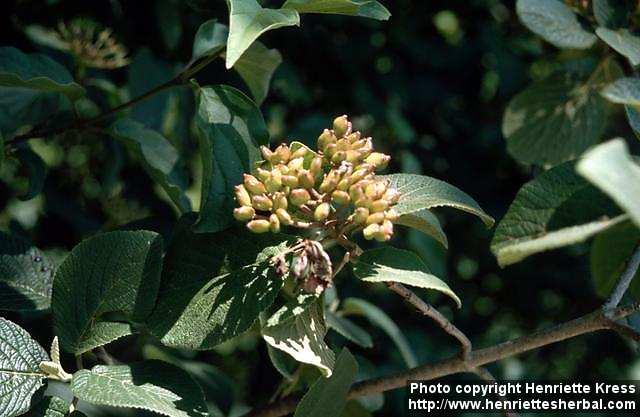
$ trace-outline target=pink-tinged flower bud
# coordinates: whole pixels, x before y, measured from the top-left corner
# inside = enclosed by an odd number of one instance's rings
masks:
[[[350,177],[345,177],[339,181],[336,187],[337,190],[344,191],[346,192],[349,188],[351,184]]]
[[[391,208],[385,212],[385,219],[390,221],[392,222],[396,222],[400,216],[398,212],[395,209]]]
[[[325,129],[322,134],[318,137],[317,145],[318,149],[323,150],[325,149],[327,145],[336,141],[337,139],[334,134],[334,133],[329,130],[330,129]]]
[[[321,203],[321,204],[317,206],[314,212],[314,219],[318,222],[322,222],[327,219],[330,213],[330,207],[329,203]]]
[[[296,172],[300,170],[303,169],[304,159],[305,158],[300,157],[299,158],[291,159],[287,166],[291,172]]]
[[[248,192],[244,186],[242,185],[238,185],[236,186],[235,187],[235,196],[237,201],[239,205],[244,206],[251,206],[251,198]]]
[[[373,236],[376,241],[381,242],[385,242],[389,240],[390,240],[392,235],[384,232],[381,227]]]
[[[317,156],[313,158],[309,167],[309,170],[312,174],[315,177],[322,173],[322,165],[323,161],[322,157]]]
[[[271,214],[269,218],[270,230],[270,231],[274,233],[278,233],[280,230],[280,222],[279,217],[275,214]]]
[[[278,218],[283,225],[290,225],[294,222],[290,214],[283,208],[278,208],[275,213],[278,217]]]
[[[298,181],[300,186],[304,188],[312,188],[315,184],[315,180],[313,175],[307,170],[301,170],[298,175]]]
[[[257,177],[258,175],[259,180],[263,182],[267,180],[271,177],[271,171],[264,169],[259,167],[259,168],[256,169]]]
[[[341,139],[336,142],[336,147],[337,151],[346,151],[350,149],[350,144],[348,140],[346,139]]]
[[[390,160],[390,156],[382,153],[376,152],[372,152],[364,161],[376,167],[376,169],[381,169],[385,168]]]
[[[341,115],[343,116],[336,117],[333,122],[333,129],[336,136],[340,138],[351,133],[351,122],[349,122],[347,115]]]
[[[389,220],[385,219],[382,223],[380,229],[380,231],[384,232],[384,234],[388,235],[390,238],[393,233],[393,231],[394,231],[392,222]]]
[[[387,201],[390,205],[396,204],[399,200],[400,196],[400,193],[394,188],[388,188],[384,193],[382,198]]]
[[[373,182],[368,184],[365,188],[365,194],[367,198],[371,199],[375,199],[379,197],[378,191],[377,182]]]
[[[337,185],[338,181],[334,176],[329,175],[324,179],[319,188],[320,193],[328,193],[334,190]]]
[[[251,221],[247,223],[247,228],[254,233],[265,233],[269,231],[270,229],[270,222],[267,220],[261,219],[257,219]]]
[[[289,160],[291,155],[291,152],[289,148],[286,144],[281,144],[274,150],[274,154],[271,160],[271,162],[275,164],[280,163],[284,163],[284,164],[288,163]]]
[[[244,185],[247,190],[252,194],[256,195],[258,194],[262,194],[266,193],[266,189],[263,183],[256,178],[252,175],[248,174],[244,174]]]
[[[306,190],[301,188],[297,188],[297,189],[292,190],[289,197],[290,202],[295,206],[300,206],[306,204],[310,199],[311,198],[309,192]]]
[[[364,228],[363,233],[365,240],[369,240],[373,239],[375,235],[379,232],[380,226],[377,224],[371,224]]]
[[[264,195],[254,195],[252,198],[252,204],[254,208],[260,211],[270,211],[273,207],[273,203],[271,199]]]
[[[351,144],[353,144],[361,139],[361,133],[358,131],[348,134],[345,138]]]
[[[374,213],[369,215],[366,221],[367,225],[374,224],[379,224],[383,222],[385,218],[385,214],[382,212],[377,212],[379,213]]]
[[[269,193],[273,193],[281,189],[282,185],[282,175],[279,170],[275,169],[271,171],[271,177],[264,182],[266,188]]]
[[[283,175],[282,178],[282,182],[285,186],[293,188],[297,187],[299,183],[298,178],[297,176],[291,175]]]
[[[260,148],[263,158],[267,161],[271,161],[272,155],[273,157],[273,153],[268,147],[264,146],[261,146]]]
[[[370,206],[370,210],[375,213],[380,212],[384,212],[389,206],[388,202],[387,201],[383,199],[378,199],[380,200],[373,201]]]
[[[273,205],[274,203],[273,209],[276,210],[280,208],[282,208],[286,210],[288,206],[288,201],[286,197],[283,192],[277,192],[273,197]]]
[[[234,218],[239,221],[246,222],[252,219],[255,215],[255,210],[251,207],[247,206],[243,206],[234,209],[233,214]]]
[[[353,220],[356,225],[358,225],[365,224],[367,219],[369,215],[369,211],[367,208],[363,207],[359,207],[355,209],[354,214]]]
[[[332,192],[332,201],[340,205],[344,205],[349,204],[350,200],[349,194],[347,192],[339,190],[337,190]]]
[[[355,164],[357,163],[361,160],[362,156],[361,152],[356,150],[348,150],[347,152],[346,150],[346,155],[345,160],[350,163]]]
[[[302,158],[309,152],[308,148],[307,148],[304,146],[300,146],[296,151],[291,154],[291,159]]]

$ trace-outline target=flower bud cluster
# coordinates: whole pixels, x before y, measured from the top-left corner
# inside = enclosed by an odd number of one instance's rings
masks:
[[[314,224],[327,225],[342,222],[346,226],[351,225],[355,228],[362,228],[365,239],[389,240],[393,233],[393,223],[399,215],[392,207],[398,201],[399,193],[388,185],[388,181],[376,178],[375,171],[386,166],[391,157],[374,151],[371,137],[363,138],[358,131],[353,131],[347,116],[338,116],[333,123],[333,130],[325,129],[317,140],[318,152],[313,151],[300,143],[282,144],[272,151],[266,147],[261,148],[264,160],[253,174],[244,174],[243,184],[235,187],[236,199],[240,207],[234,209],[234,216],[238,221],[247,222],[247,227],[255,233],[278,232],[282,226],[308,227]]]

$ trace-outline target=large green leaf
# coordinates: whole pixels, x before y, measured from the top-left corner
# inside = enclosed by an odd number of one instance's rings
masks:
[[[614,139],[589,150],[578,163],[576,168],[579,173],[610,197],[629,215],[636,225],[640,227],[640,166],[634,161],[629,153],[626,143],[623,139]]]
[[[12,322],[0,317],[0,415],[4,417],[11,417],[23,414],[32,407],[32,397],[44,384],[45,376],[39,367],[40,363],[49,360],[48,356],[42,347],[37,344],[25,330]]]
[[[243,173],[250,172],[255,162],[261,159],[259,146],[268,144],[269,137],[263,117],[254,103],[240,91],[228,86],[221,85],[209,87],[198,88],[196,121],[203,164],[203,178],[199,220],[196,227],[199,232],[215,232],[223,230],[234,223],[232,212],[236,204],[234,198],[233,187],[241,183]]]
[[[556,74],[544,80],[535,83],[512,99],[505,112],[502,127],[509,153],[521,163],[546,164],[554,165],[569,160],[574,159],[600,140],[606,126],[608,108],[599,91],[603,83],[611,81],[609,73],[604,67],[585,81],[571,74]]]
[[[229,36],[227,45],[226,60],[226,67],[231,68],[258,37],[266,31],[287,26],[299,26],[300,20],[298,12],[294,10],[286,9],[276,9],[264,8],[255,0],[229,0],[230,24]]]
[[[188,373],[177,367],[161,361],[147,361],[129,365],[107,366],[96,366],[90,370],[82,370],[74,374],[71,384],[71,390],[75,396],[82,400],[93,404],[146,410],[170,417],[200,417],[209,415],[207,409],[201,389]]]
[[[66,417],[69,413],[70,403],[59,397],[53,397],[47,396],[28,412],[24,417]],[[79,414],[73,413],[75,414],[71,414],[72,417],[79,417]]]
[[[133,322],[142,322],[151,312],[154,306],[158,289],[162,264],[162,239],[157,233],[146,231],[117,231],[98,235],[83,241],[73,249],[60,266],[56,272],[53,289],[52,307],[56,331],[63,349],[72,353],[79,354],[131,333],[130,325],[125,322],[109,320],[108,313],[118,313]]]
[[[421,288],[432,289],[444,293],[453,299],[460,308],[461,301],[445,282],[432,274],[427,266],[417,255],[412,252],[386,246],[364,252],[357,260],[353,267],[354,274],[363,281],[372,282],[396,282]]]
[[[295,412],[294,417],[316,417],[339,416],[345,407],[347,394],[356,377],[358,369],[358,365],[355,359],[345,347],[336,360],[335,372],[328,378],[319,378],[304,396],[298,405]]]
[[[596,34],[613,49],[627,58],[634,67],[640,64],[640,37],[633,34],[627,29],[620,29],[616,31],[601,27],[596,29]]]
[[[367,348],[373,347],[373,341],[370,334],[350,320],[329,310],[325,310],[325,317],[328,328],[335,330],[340,335],[362,347]]]
[[[158,132],[147,128],[139,122],[126,118],[121,118],[112,124],[110,132],[115,138],[121,141],[132,150],[135,155],[141,160],[145,169],[151,178],[162,187],[182,213],[191,211],[191,205],[185,194],[185,190],[187,186],[187,181],[178,163],[179,155],[174,146]]]
[[[634,8],[634,0],[593,0],[592,5],[594,16],[599,25],[609,28],[617,28],[626,25],[630,15]]]
[[[2,47],[0,50],[0,86],[5,87],[15,87],[26,88],[42,92],[62,93],[73,100],[80,98],[85,94],[85,89],[75,82],[67,70],[61,65],[44,55],[40,54],[25,54],[13,47]]]
[[[532,254],[581,242],[598,233],[624,220],[624,216],[615,216],[617,212],[608,199],[592,186],[577,175],[574,170],[575,166],[574,162],[567,162],[545,172],[521,188],[505,216],[498,225],[490,248],[497,257],[499,265],[503,266],[518,262]]]
[[[48,309],[50,305],[54,268],[54,264],[42,251],[19,238],[0,232],[0,310],[15,310],[19,311]]]
[[[248,86],[255,101],[259,104],[263,102],[266,97],[273,74],[282,61],[282,55],[275,49],[269,49],[257,40],[245,51],[235,64],[234,68]],[[202,23],[196,34],[193,47],[192,62],[196,62],[205,56],[218,55],[223,58],[226,56],[224,52],[228,37],[228,27],[213,20]]]
[[[391,15],[389,11],[380,3],[374,0],[287,0],[282,7],[284,9],[293,9],[301,13],[314,13],[337,14],[365,17],[380,20],[388,20]]]
[[[570,8],[560,1],[556,0],[518,0],[516,4],[516,10],[519,17],[523,24],[532,31],[547,41],[560,48],[564,48],[585,49],[591,47],[597,39],[594,34],[584,29],[577,17]]]
[[[384,311],[373,304],[365,300],[357,298],[348,298],[343,301],[341,312],[345,315],[358,315],[363,316],[374,325],[382,329],[392,340],[400,352],[408,368],[412,368],[417,366],[418,362],[414,352],[402,331],[388,315]]]
[[[445,182],[431,177],[412,174],[393,174],[380,177],[388,180],[391,187],[396,189],[401,194],[398,203],[394,208],[401,215],[398,223],[412,227],[430,235],[442,243],[446,245],[446,238],[436,218],[425,210],[440,207],[450,207],[476,215],[489,227],[493,225],[494,220],[482,210],[476,201],[459,189]]]
[[[606,86],[602,91],[602,95],[610,101],[615,103],[636,106],[640,106],[640,78],[623,77]]]
[[[0,131],[4,133],[7,139],[22,127],[31,126],[45,122],[58,120],[61,116],[70,115],[71,103],[65,96],[59,93],[44,92],[26,88],[10,87],[0,87]]]
[[[301,295],[295,300],[284,306],[267,320],[261,331],[263,339],[271,346],[290,355],[299,362],[312,365],[318,367],[324,375],[330,376],[333,371],[335,356],[324,340],[326,333],[326,328],[322,303],[315,295]]]
[[[624,222],[600,234],[594,238],[591,248],[590,259],[592,277],[594,281],[595,288],[598,295],[605,299],[610,296],[611,292],[617,283],[634,251],[640,241],[640,230],[630,222]],[[640,280],[637,273],[629,288],[630,293],[640,299]]]
[[[287,236],[272,234],[256,235],[240,227],[213,234],[194,233],[191,228],[192,216],[186,216],[179,223],[164,261],[161,289],[156,308],[148,323],[151,332],[167,345],[192,349],[210,349],[222,342],[247,330],[262,311],[271,305],[283,283],[283,278],[276,276],[268,261],[270,257],[282,252],[294,240]]]

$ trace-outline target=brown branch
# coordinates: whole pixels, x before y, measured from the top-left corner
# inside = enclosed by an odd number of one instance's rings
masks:
[[[384,377],[372,379],[360,382],[354,385],[347,396],[348,399],[355,399],[360,397],[405,387],[409,380],[429,380],[453,374],[469,372],[469,369],[476,369],[490,363],[585,334],[607,329],[611,330],[616,326],[610,321],[623,318],[640,310],[640,302],[631,305],[603,311],[599,310],[560,325],[490,347],[472,351],[466,361],[457,356],[437,362],[420,366],[407,371]],[[299,396],[293,396],[246,413],[243,417],[279,417],[287,415],[294,411],[299,401]]]
[[[616,286],[608,299],[603,306],[603,310],[610,310],[618,306],[623,297],[636,274],[640,265],[640,242],[636,247],[632,255],[628,261],[624,271],[621,275]]]
[[[458,340],[461,346],[461,355],[463,359],[467,359],[472,351],[472,345],[467,336],[454,325],[443,315],[439,311],[429,304],[424,301],[413,292],[401,284],[394,282],[390,282],[386,284],[390,289],[399,295],[424,315],[429,317],[433,320],[447,333]]]

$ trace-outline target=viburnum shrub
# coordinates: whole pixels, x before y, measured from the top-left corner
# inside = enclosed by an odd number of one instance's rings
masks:
[[[640,64],[637,2],[517,0],[516,11],[525,26],[550,43],[571,53],[553,54],[538,46],[529,48],[544,56],[532,66],[533,84],[514,98],[505,111],[502,129],[510,156],[531,167],[532,180],[523,186],[495,230],[491,249],[502,267],[542,252],[594,238],[590,250],[592,273],[598,294],[606,299],[601,309],[564,324],[478,351],[454,323],[458,310],[445,315],[422,297],[428,291],[434,304],[453,301],[458,308],[474,295],[459,296],[419,255],[407,250],[405,228],[428,235],[430,245],[449,246],[436,208],[448,207],[474,215],[490,228],[495,222],[470,195],[443,181],[425,175],[384,172],[395,165],[396,156],[384,140],[377,143],[358,130],[358,122],[373,134],[378,126],[344,115],[323,120],[330,128],[300,142],[275,143],[260,108],[283,54],[256,40],[266,31],[297,25],[305,13],[352,15],[383,21],[391,17],[386,7],[374,0],[286,0],[278,7],[266,7],[254,0],[228,0],[228,26],[213,18],[199,25],[190,52],[179,47],[182,30],[163,30],[163,39],[178,58],[172,66],[144,47],[130,55],[118,32],[88,19],[75,19],[48,27],[26,24],[23,36],[49,54],[25,53],[13,47],[0,47],[0,133],[2,190],[12,194],[0,220],[8,227],[0,235],[0,333],[0,417],[29,416],[137,415],[137,410],[171,417],[236,416],[354,417],[371,415],[381,409],[381,392],[404,387],[410,381],[466,372],[493,382],[485,364],[586,333],[607,329],[640,340],[632,318],[640,303],[619,304],[639,294],[635,277],[640,261],[640,170],[623,137],[600,143],[612,125],[617,135],[640,134],[640,82],[634,68]],[[369,301],[366,286],[395,295],[456,340],[460,351],[448,358],[422,366],[390,312]],[[387,366],[372,365],[366,357],[374,342],[370,329],[377,326],[393,344],[392,349],[409,369],[386,376]],[[29,238],[41,239],[33,224],[56,222],[57,216],[77,220],[60,242],[79,236],[69,247],[38,248]],[[201,71],[222,60],[243,85],[208,84]],[[433,24],[454,45],[457,19],[444,13]],[[259,398],[239,397],[234,382],[262,383]],[[172,11],[181,2],[164,1],[163,29],[178,24]],[[200,20],[208,10],[200,0],[190,0]],[[83,217],[86,211],[99,211],[102,224]],[[388,117],[399,124],[396,104],[389,103]],[[266,360],[276,381],[263,381]],[[501,4],[491,9],[497,20],[504,14]],[[351,318],[357,315],[369,319],[365,328]],[[371,44],[384,45],[382,37],[372,35]],[[224,371],[211,365],[224,358]],[[630,123],[612,123],[615,114]],[[295,131],[285,123],[280,132]],[[127,71],[126,85],[118,71]],[[160,218],[160,224],[139,219]],[[384,71],[385,59],[375,65]]]

